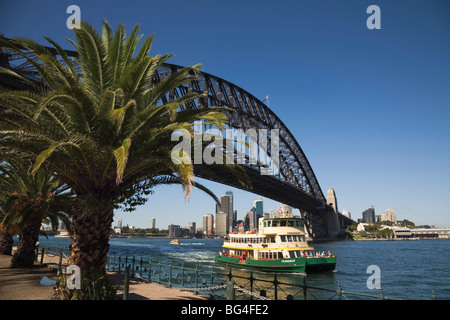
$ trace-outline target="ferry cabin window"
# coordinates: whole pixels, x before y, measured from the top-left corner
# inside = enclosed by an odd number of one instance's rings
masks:
[[[282,253],[283,252],[265,251],[260,251],[259,254],[259,258],[262,259],[279,259],[283,258]]]
[[[297,251],[289,251],[289,257],[292,258],[301,257],[301,253],[300,250],[295,250]]]
[[[280,222],[280,226],[283,227],[285,227],[287,225],[287,221],[285,220],[281,220]]]
[[[280,235],[280,238],[281,242],[304,242],[305,240],[305,236],[299,235]]]

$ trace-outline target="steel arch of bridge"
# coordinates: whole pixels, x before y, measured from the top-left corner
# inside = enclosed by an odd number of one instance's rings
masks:
[[[196,80],[185,83],[162,99],[164,103],[188,93],[203,93],[202,97],[185,104],[181,108],[206,108],[212,106],[221,106],[232,109],[236,112],[229,113],[228,120],[229,127],[245,131],[252,128],[257,129],[279,129],[279,153],[280,159],[279,173],[275,176],[265,176],[260,174],[258,165],[247,164],[243,165],[252,183],[252,187],[250,191],[284,203],[301,210],[308,222],[310,231],[317,238],[329,237],[330,223],[328,217],[332,209],[326,204],[326,200],[311,166],[305,154],[297,141],[290,131],[274,112],[267,107],[263,102],[245,90],[224,79],[198,70]],[[25,59],[19,55],[0,50],[0,66],[8,68],[20,74],[39,81],[38,75],[34,72],[31,64]],[[206,165],[195,165],[195,171],[197,176],[243,189],[242,185],[225,170],[221,169],[219,165],[215,165],[214,170],[215,174],[211,175],[211,170],[204,170]],[[150,85],[154,85],[168,77],[172,73],[183,67],[177,65],[165,63],[157,68],[155,75]],[[3,75],[0,79],[0,83],[8,87],[26,89],[26,85]],[[77,51],[65,50],[69,56],[77,58]],[[270,146],[272,136],[268,135],[267,145]],[[56,50],[46,47],[50,53],[56,54]],[[23,50],[22,52],[34,58],[30,52]],[[267,152],[270,156],[270,147]]]

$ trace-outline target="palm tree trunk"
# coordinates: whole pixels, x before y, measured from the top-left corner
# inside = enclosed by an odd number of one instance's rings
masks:
[[[19,240],[16,252],[11,260],[11,267],[29,267],[33,265],[35,260],[35,254],[36,244],[38,240],[40,227],[41,225],[42,219],[40,215],[36,215],[25,225],[19,234]]]
[[[0,229],[4,229],[5,230],[0,230],[0,254],[7,255],[11,255],[12,250],[14,241],[13,240],[13,234],[9,232],[9,228],[7,226],[6,228],[2,227]]]
[[[73,216],[71,224],[72,236],[72,242],[70,246],[70,250],[69,263],[76,265],[80,268],[82,276],[88,278],[93,278],[106,273],[105,266],[107,262],[107,257],[109,249],[109,242],[110,228],[113,221],[113,207],[112,202],[108,201],[105,203],[100,203],[96,206],[89,202],[89,205],[82,205],[82,211],[78,207]]]

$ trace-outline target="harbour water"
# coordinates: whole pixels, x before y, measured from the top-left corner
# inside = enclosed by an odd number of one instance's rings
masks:
[[[306,283],[311,286],[324,288],[335,289],[339,280],[342,290],[377,295],[380,291],[367,288],[367,280],[373,273],[366,273],[369,266],[378,266],[380,271],[380,280],[384,295],[394,298],[413,300],[427,300],[432,298],[432,290],[437,299],[450,299],[450,240],[421,240],[417,241],[341,241],[321,243],[312,243],[316,251],[330,251],[337,256],[337,267],[333,272],[306,274]],[[143,238],[111,238],[110,243],[110,255],[125,255],[141,257],[167,265],[170,263],[188,266],[214,266],[214,255],[220,250],[223,240],[215,239],[180,239],[180,245],[170,244],[171,239]],[[70,243],[69,238],[39,237],[41,245],[68,247]],[[281,276],[284,281],[291,281],[298,284],[302,283],[304,275],[294,274],[285,274]],[[261,278],[269,275],[261,274]]]

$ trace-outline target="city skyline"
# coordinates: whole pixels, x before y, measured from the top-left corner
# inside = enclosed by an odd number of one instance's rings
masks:
[[[393,209],[399,220],[408,219],[419,225],[450,226],[450,208],[448,197],[450,189],[450,150],[447,146],[450,135],[448,120],[450,116],[450,44],[448,40],[450,1],[370,1],[350,0],[337,4],[333,1],[232,1],[222,4],[206,1],[139,2],[139,11],[128,3],[116,2],[110,6],[92,1],[47,1],[43,3],[25,1],[0,3],[1,12],[0,31],[6,37],[26,37],[47,45],[44,36],[50,37],[66,49],[74,49],[64,38],[74,38],[73,32],[66,27],[67,7],[73,3],[81,8],[81,17],[99,29],[104,18],[115,28],[121,22],[129,32],[139,22],[144,35],[155,34],[151,55],[170,53],[177,54],[167,62],[185,66],[202,63],[202,70],[234,83],[262,100],[268,95],[271,108],[290,130],[307,156],[325,196],[329,187],[335,190],[341,212],[348,211],[356,221],[371,204],[380,210]],[[203,214],[215,214],[213,200],[199,190],[194,190],[188,202],[180,186],[158,186],[145,205],[130,213],[116,211],[113,225],[120,219],[126,224],[144,228],[150,226],[150,220],[153,216],[159,229],[172,223],[186,226],[191,220],[201,224]],[[197,180],[209,188],[219,197],[229,190],[233,191],[233,206],[242,218],[259,195],[198,178]],[[376,3],[381,9],[381,30],[370,30],[366,27],[367,7]],[[265,208],[277,210],[279,202],[262,197]],[[185,16],[199,15],[203,19],[192,19],[187,29]],[[149,14],[149,12],[170,12],[170,25],[165,14]]]

